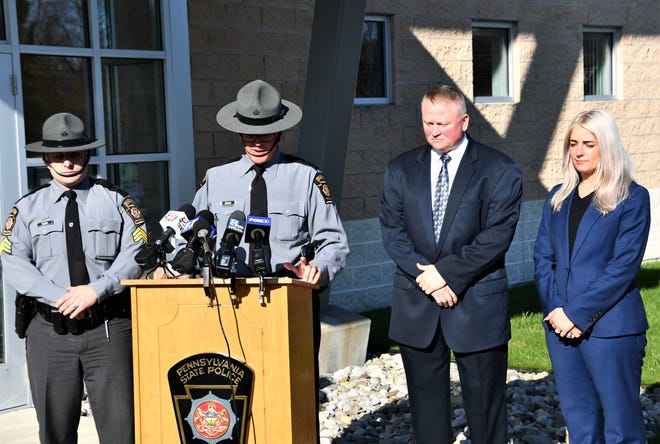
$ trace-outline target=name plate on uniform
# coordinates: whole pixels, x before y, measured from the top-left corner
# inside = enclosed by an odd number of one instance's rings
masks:
[[[247,443],[248,426],[253,388],[254,372],[245,364],[231,357],[217,353],[204,353],[187,357],[172,366],[167,373],[181,443],[203,442],[213,444],[225,442],[242,444]]]

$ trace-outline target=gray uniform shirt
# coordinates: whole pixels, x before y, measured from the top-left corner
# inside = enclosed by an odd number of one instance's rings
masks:
[[[61,196],[65,190],[53,179],[50,183],[21,198],[13,208],[2,232],[3,237],[0,243],[0,249],[4,276],[17,292],[35,298],[41,302],[54,306],[57,300],[67,293],[66,287],[70,286],[66,248],[64,221],[67,199]],[[81,231],[85,260],[92,287],[101,300],[124,290],[120,280],[140,277],[141,270],[133,258],[147,238],[143,225],[143,218],[134,201],[122,191],[105,181],[87,179],[75,189],[79,208]]]
[[[284,262],[298,264],[301,247],[313,241],[317,247],[314,263],[323,269],[323,277],[319,285],[327,285],[344,268],[349,251],[347,237],[324,177],[317,169],[298,158],[279,152],[267,165],[263,177],[266,183],[268,199],[268,215],[271,219],[269,238],[271,253],[271,269],[275,272],[282,270]],[[214,214],[219,238],[221,238],[231,213],[239,209],[249,216],[250,206],[250,188],[255,172],[251,169],[254,163],[244,154],[239,160],[215,167],[207,171],[205,181],[196,194],[193,204],[197,211],[207,209]],[[244,236],[236,250],[239,273],[246,270],[248,245]]]

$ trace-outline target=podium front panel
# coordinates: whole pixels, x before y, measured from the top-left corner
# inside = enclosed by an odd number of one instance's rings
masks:
[[[170,279],[166,280],[131,280],[122,282],[131,286],[136,433],[136,443],[181,443],[167,376],[169,369],[184,358],[203,353],[220,353],[244,363],[255,373],[251,405],[251,417],[247,435],[249,443],[316,443],[317,432],[312,315],[312,286],[292,279],[269,280],[266,284],[263,305],[259,301],[259,279],[238,280],[236,287],[237,306],[232,303],[229,280],[216,280],[214,288],[219,304],[211,304],[200,279]],[[182,383],[189,378],[182,375]]]

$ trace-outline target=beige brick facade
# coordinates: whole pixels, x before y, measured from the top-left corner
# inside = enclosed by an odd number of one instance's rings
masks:
[[[469,98],[470,134],[476,139],[503,150],[519,163],[523,172],[525,209],[508,262],[521,265],[511,272],[514,283],[531,279],[531,249],[539,216],[538,209],[549,188],[560,180],[561,141],[568,123],[580,111],[600,106],[614,114],[638,172],[638,182],[650,189],[654,196],[654,213],[658,216],[657,191],[660,187],[660,42],[658,31],[660,6],[656,0],[629,2],[602,0],[595,2],[515,0],[436,0],[366,0],[366,14],[390,16],[392,52],[393,104],[377,106],[354,106],[340,208],[345,223],[376,231],[384,167],[388,160],[407,149],[424,142],[419,115],[419,99],[430,86],[441,83],[453,83]],[[302,105],[314,7],[313,0],[269,1],[189,1],[189,19],[197,178],[213,163],[242,153],[237,138],[221,130],[215,123],[215,112],[234,98],[239,86],[257,77],[276,85],[285,97]],[[513,103],[474,103],[472,80],[472,20],[511,23],[515,32],[513,47]],[[612,29],[620,35],[616,48],[616,98],[604,101],[585,101],[583,93],[582,36],[584,26]],[[362,244],[352,237],[350,267],[334,288],[350,299],[358,292],[387,286],[385,281],[364,286],[352,276],[350,268],[366,265],[364,256],[358,257]],[[297,153],[298,131],[287,131],[282,147],[287,152]],[[648,256],[658,258],[658,230],[655,224]],[[369,242],[372,248],[380,241],[377,235]]]

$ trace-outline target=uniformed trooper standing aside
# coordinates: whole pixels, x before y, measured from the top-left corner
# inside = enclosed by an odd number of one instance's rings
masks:
[[[40,443],[76,443],[84,384],[87,389],[100,442],[123,444],[134,442],[132,355],[130,300],[128,289],[120,284],[120,280],[140,277],[141,270],[133,258],[146,239],[143,217],[134,200],[107,181],[88,177],[90,150],[103,146],[103,142],[85,136],[83,122],[71,113],[58,113],[48,118],[43,125],[43,140],[25,146],[28,151],[41,153],[53,180],[20,198],[12,209],[2,232],[0,247],[4,275],[17,292],[17,334],[26,339],[26,353],[30,387],[39,425]],[[78,223],[70,221],[75,211],[65,214],[69,200],[77,202],[80,235],[84,256],[78,257],[79,266],[69,264],[77,255],[72,245]]]

